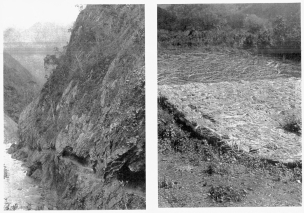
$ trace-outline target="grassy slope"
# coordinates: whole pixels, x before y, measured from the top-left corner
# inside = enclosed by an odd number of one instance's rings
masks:
[[[12,56],[5,52],[4,53],[4,108],[5,112],[17,123],[19,115],[23,109],[33,98],[36,94],[39,88],[33,77],[28,70],[27,70],[16,60]]]
[[[302,173],[301,164],[289,166],[279,163],[275,164],[260,159],[257,155],[250,155],[246,152],[233,149],[227,149],[219,144],[216,146],[209,141],[201,138],[190,128],[183,114],[177,113],[159,98],[159,120],[158,125],[159,133],[159,207],[190,207],[223,206],[301,206]],[[234,75],[219,72],[229,70],[233,65],[234,60],[228,54],[220,56],[224,53],[215,52],[212,60],[198,60],[194,57],[189,56],[186,63],[182,60],[183,53],[167,53],[159,55],[159,81],[161,85],[172,84],[184,84],[196,81],[202,82],[207,81],[218,82],[229,79],[229,77],[248,80],[274,78],[278,77],[276,71],[266,66],[268,61],[262,58],[257,66],[251,66],[256,69],[261,68],[267,71],[264,76],[258,75],[254,71],[250,77],[244,72],[238,76],[238,70],[243,70],[241,63],[234,67]],[[211,63],[216,61],[217,57],[222,57],[221,63],[212,64],[217,66],[219,74],[213,76]],[[197,72],[196,78],[186,81],[185,77],[190,71]],[[172,58],[180,58],[180,64],[176,62],[172,64]],[[196,67],[200,68],[211,72],[202,73]],[[285,78],[291,75],[285,72]],[[247,61],[254,61],[249,56]]]

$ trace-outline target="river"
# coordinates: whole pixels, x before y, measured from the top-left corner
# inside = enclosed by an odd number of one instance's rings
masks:
[[[56,210],[56,197],[55,193],[49,190],[43,189],[38,182],[31,178],[26,175],[27,168],[24,166],[24,162],[14,159],[7,153],[7,149],[11,146],[11,144],[16,142],[17,139],[15,130],[17,130],[16,125],[7,119],[7,116],[5,116],[5,122],[4,127],[5,133],[4,148],[5,150],[2,157],[4,164],[4,209],[7,210]]]

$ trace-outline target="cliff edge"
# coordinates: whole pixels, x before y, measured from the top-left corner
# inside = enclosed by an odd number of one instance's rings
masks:
[[[28,175],[41,181],[44,186],[57,191],[59,209],[145,209],[145,121],[144,36],[144,5],[89,5],[81,11],[74,25],[69,43],[64,52],[56,61],[56,67],[42,89],[40,95],[20,115],[18,129],[20,140],[17,151],[13,154],[16,158],[26,160],[29,168]]]

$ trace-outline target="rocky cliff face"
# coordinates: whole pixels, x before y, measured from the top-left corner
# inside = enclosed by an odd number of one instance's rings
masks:
[[[56,190],[58,198],[58,209],[124,209],[145,208],[145,118],[144,43],[144,6],[134,5],[89,5],[79,15],[74,25],[70,40],[65,52],[58,60],[56,68],[44,86],[38,98],[31,103],[21,114],[18,127],[20,142],[14,156],[20,159],[25,159],[29,167],[28,175],[41,180],[44,186]]]

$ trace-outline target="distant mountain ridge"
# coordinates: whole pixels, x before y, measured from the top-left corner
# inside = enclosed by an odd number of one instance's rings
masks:
[[[3,45],[5,51],[13,57],[35,77],[37,83],[41,86],[45,83],[44,60],[45,56],[48,55],[54,54],[54,49],[56,48],[60,49],[67,44],[70,38],[70,34],[69,30],[72,26],[72,24],[68,25],[60,25],[53,23],[41,23],[39,22],[34,24],[34,25],[27,29],[11,28],[7,28],[4,32],[4,41]]]
[[[61,26],[63,25],[58,25],[54,23],[41,23],[39,22],[34,24],[34,25],[27,29],[9,28],[7,28],[4,32],[4,43],[21,42],[59,42],[64,43],[68,42],[70,35],[69,28],[73,27],[71,25]]]
[[[25,106],[32,101],[32,100],[37,93],[39,89],[39,85],[37,84],[37,80],[33,77],[29,71],[25,68],[16,60],[12,56],[6,52],[4,52],[3,57],[3,64],[4,86],[4,110],[6,114],[10,117],[16,122],[18,122],[19,115]]]

